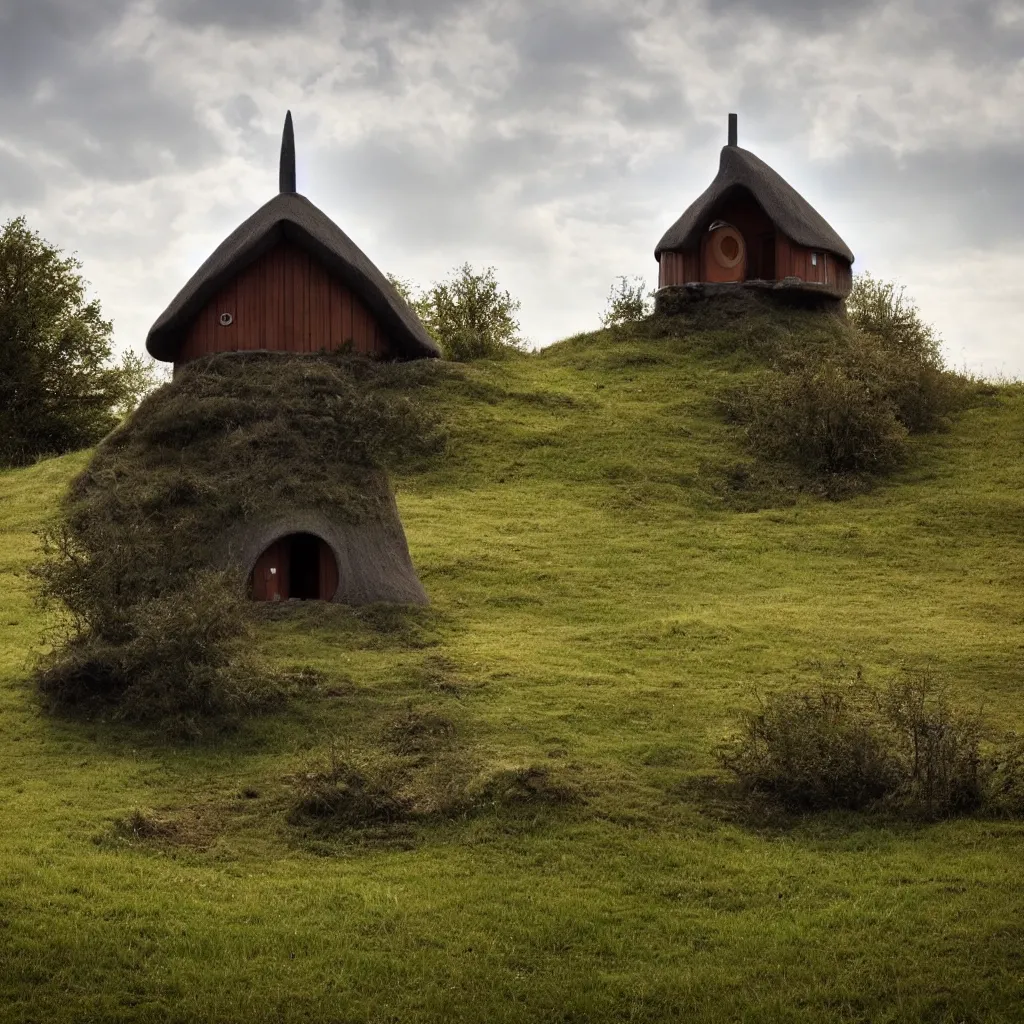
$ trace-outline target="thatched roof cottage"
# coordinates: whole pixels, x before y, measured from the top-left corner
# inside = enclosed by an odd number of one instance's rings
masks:
[[[296,190],[294,135],[289,111],[282,136],[279,193],[234,230],[193,275],[151,327],[146,347],[155,358],[174,363],[175,377],[165,401],[175,402],[209,434],[210,409],[226,409],[225,429],[191,443],[197,451],[182,451],[180,461],[238,467],[229,485],[237,490],[232,507],[246,510],[209,542],[217,563],[240,570],[253,600],[321,599],[353,604],[380,602],[427,604],[427,598],[413,566],[393,494],[384,473],[346,462],[346,438],[335,438],[326,424],[316,438],[302,437],[303,424],[329,415],[330,401],[342,400],[333,390],[339,366],[311,365],[298,373],[293,362],[266,367],[268,355],[195,375],[181,369],[199,358],[274,352],[280,358],[345,351],[375,359],[402,360],[439,357],[439,347],[384,275],[332,220]],[[324,495],[349,486],[360,492],[360,515],[344,515]],[[267,469],[273,451],[300,450],[315,450],[310,462],[280,457]],[[260,423],[250,423],[253,408],[261,410]],[[221,449],[199,452],[199,446],[221,445]]]
[[[354,352],[380,358],[408,359],[440,356],[439,347],[389,281],[336,223],[296,190],[294,136],[290,111],[286,118],[281,151],[280,192],[236,228],[205,261],[156,320],[147,336],[147,349],[155,358],[174,363],[175,369],[197,357],[220,352],[252,351],[321,352],[350,347]]]
[[[721,150],[719,171],[712,183],[666,232],[654,250],[659,264],[659,289],[703,285],[742,285],[835,301],[843,299],[851,290],[853,253],[827,221],[780,175],[751,152],[737,146],[737,115],[729,114],[729,143]]]

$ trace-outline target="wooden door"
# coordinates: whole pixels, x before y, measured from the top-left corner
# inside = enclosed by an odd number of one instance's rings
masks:
[[[250,590],[253,600],[275,602],[288,599],[288,545],[281,541],[277,541],[269,546],[257,559],[250,580]]]
[[[333,553],[329,545],[321,539],[319,546],[319,599],[328,601],[332,600],[338,588],[339,580],[339,574],[337,564]]]
[[[743,281],[746,276],[746,247],[742,234],[732,226],[723,224],[714,228],[703,237],[704,280],[715,283],[730,283]]]

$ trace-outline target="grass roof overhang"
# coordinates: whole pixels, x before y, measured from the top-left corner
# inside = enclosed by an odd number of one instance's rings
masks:
[[[751,152],[736,146],[724,146],[721,152],[719,171],[712,183],[667,231],[655,248],[656,260],[666,251],[679,251],[695,248],[708,225],[716,205],[732,191],[740,187],[752,194],[776,228],[800,245],[829,252],[853,263],[854,254],[836,232],[814,208],[774,170]]]
[[[331,219],[305,197],[296,193],[280,193],[272,198],[230,234],[193,275],[151,327],[145,346],[156,359],[173,362],[196,315],[231,279],[282,240],[290,241],[307,251],[366,304],[403,358],[440,357],[440,350],[413,311],[374,264]]]

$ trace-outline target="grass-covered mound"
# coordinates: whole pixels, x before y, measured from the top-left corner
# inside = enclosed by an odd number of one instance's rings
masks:
[[[1024,579],[1024,393],[1000,387],[953,419],[949,431],[908,435],[909,461],[877,487],[837,503],[797,488],[784,501],[741,504],[718,487],[722,466],[753,465],[744,426],[722,418],[717,396],[765,369],[721,328],[666,323],[662,334],[604,330],[566,340],[539,353],[464,365],[437,378],[426,396],[451,431],[446,458],[392,475],[403,524],[431,609],[354,609],[312,602],[262,608],[252,647],[273,669],[304,680],[294,700],[214,742],[175,746],[119,723],[65,721],[35,714],[25,668],[43,629],[24,570],[37,556],[33,532],[87,460],[76,455],[0,476],[0,931],[0,1017],[13,1020],[466,1022],[751,1020],[792,1024],[1017,1020],[1021,1003],[1022,824],[981,813],[922,825],[839,810],[799,817],[742,815],[703,779],[720,773],[714,752],[755,696],[815,687],[830,668],[882,688],[926,667],[963,708],[982,707],[994,729],[1022,731],[1020,582]],[[452,814],[445,787],[454,776],[477,810]]]
[[[758,293],[740,292],[682,305],[682,316],[652,320],[633,329],[693,336],[700,347],[745,358],[760,371],[729,383],[720,392],[722,413],[743,426],[749,450],[764,465],[790,468],[795,482],[835,498],[857,492],[906,464],[911,455],[910,436],[948,428],[952,416],[966,406],[976,388],[970,380],[944,367],[939,337],[921,319],[916,307],[895,287],[863,275],[858,278],[846,310],[816,311],[782,306]]]
[[[356,357],[293,358],[256,355],[219,357],[194,363],[144,401],[134,415],[99,447],[87,468],[74,480],[49,533],[49,557],[40,568],[46,596],[57,599],[69,615],[70,635],[40,672],[41,689],[58,706],[109,703],[122,718],[162,720],[179,715],[209,715],[250,705],[259,698],[255,667],[243,655],[246,633],[239,568],[225,558],[226,539],[241,523],[313,507],[335,521],[355,523],[387,512],[391,499],[383,472],[435,454],[444,442],[436,424],[415,396],[436,369],[432,363],[379,365]]]

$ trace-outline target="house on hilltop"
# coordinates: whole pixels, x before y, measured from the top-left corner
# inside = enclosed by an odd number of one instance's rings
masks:
[[[154,358],[173,363],[178,384],[187,390],[189,381],[177,372],[199,357],[232,354],[276,353],[285,357],[345,351],[375,359],[404,360],[440,357],[438,345],[385,276],[331,219],[296,190],[295,151],[291,112],[287,112],[280,156],[279,193],[234,230],[192,276],[150,328],[145,346]],[[224,537],[216,539],[217,563],[240,570],[254,601],[311,599],[353,604],[384,602],[427,605],[428,600],[413,566],[393,493],[383,472],[352,474],[370,511],[360,519],[342,517],[318,497],[299,464],[283,496],[274,497],[269,513],[242,513]],[[241,362],[230,377],[241,401],[250,400],[253,388],[267,398],[268,420],[289,398],[273,391],[274,375],[254,373],[247,383]],[[315,389],[316,372],[279,374],[277,380]],[[337,456],[335,478],[346,478],[344,445],[322,456]],[[244,479],[230,486],[267,492],[266,481]],[[315,394],[308,417],[326,411]],[[254,507],[239,494],[238,508]],[[276,436],[266,445],[282,444]]]
[[[235,229],[201,266],[152,325],[145,344],[152,357],[175,364],[175,369],[198,357],[223,352],[275,351],[297,353],[329,352],[348,347],[354,352],[377,358],[406,359],[440,356],[439,348],[413,312],[382,273],[331,219],[296,190],[294,135],[290,111],[285,119],[280,162],[280,192]]]
[[[659,289],[691,289],[696,295],[743,286],[828,305],[844,298],[851,292],[853,253],[824,218],[773,169],[752,153],[737,146],[737,116],[730,113],[728,144],[721,149],[719,172],[713,181],[661,238],[654,252],[659,264]]]

